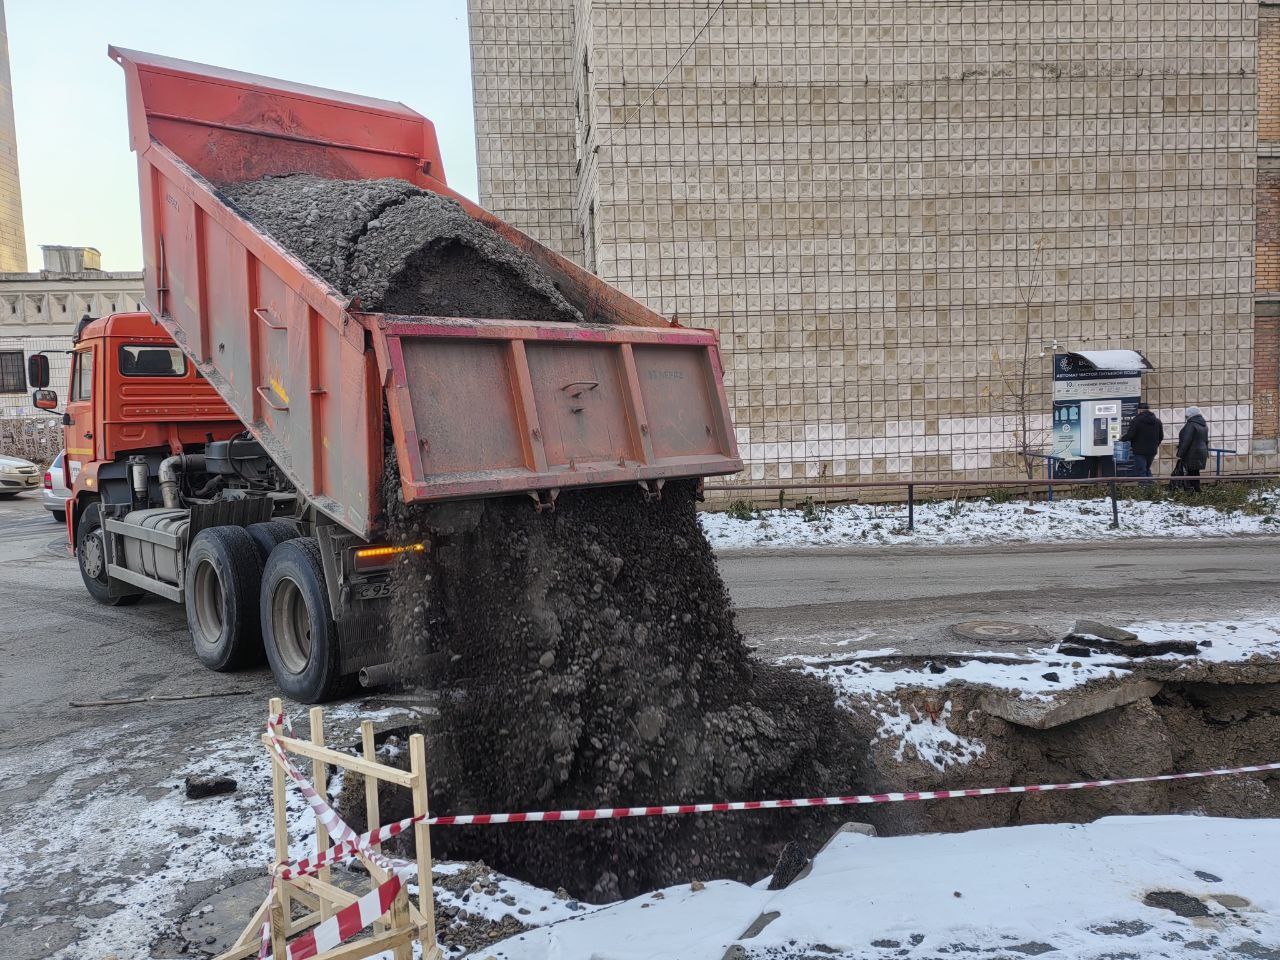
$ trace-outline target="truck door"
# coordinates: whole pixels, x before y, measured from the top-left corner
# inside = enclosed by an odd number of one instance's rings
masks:
[[[68,488],[72,488],[83,466],[95,458],[96,427],[93,404],[94,392],[94,376],[97,367],[96,346],[90,342],[77,347],[73,355],[68,394],[64,418],[64,441],[66,449],[67,474],[66,481]]]

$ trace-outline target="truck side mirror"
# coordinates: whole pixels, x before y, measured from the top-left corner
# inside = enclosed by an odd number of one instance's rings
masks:
[[[55,410],[58,404],[58,397],[56,391],[49,389],[36,389],[32,395],[32,400],[33,404],[37,409],[46,410]]]
[[[29,386],[40,391],[48,387],[50,382],[50,364],[47,355],[39,352],[28,357],[27,362],[27,373]]]

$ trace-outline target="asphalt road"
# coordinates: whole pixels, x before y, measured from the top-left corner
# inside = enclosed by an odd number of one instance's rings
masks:
[[[1053,546],[948,547],[794,551],[737,551],[721,554],[720,567],[738,610],[739,626],[764,655],[807,652],[862,636],[869,646],[893,645],[922,652],[950,642],[945,629],[956,620],[982,618],[1019,620],[1060,634],[1079,616],[1113,620],[1225,618],[1280,610],[1280,543],[1271,538],[1187,541],[1129,541]],[[110,608],[91,603],[64,546],[62,530],[32,495],[0,503],[0,608],[9,612],[0,619],[0,751],[40,742],[52,714],[65,729],[75,729],[86,718],[64,706],[69,701],[169,692],[183,684],[204,689],[246,688],[267,697],[273,686],[265,668],[229,676],[204,671],[193,658],[182,607],[152,598],[132,607]]]
[[[1059,636],[1081,617],[1122,623],[1158,619],[1225,619],[1252,614],[1271,614],[1280,608],[1280,542],[1270,537],[1189,541],[1143,540],[1048,546],[1042,544],[987,547],[891,547],[844,551],[745,551],[722,554],[719,564],[737,608],[739,625],[762,654],[813,653],[851,637],[865,636],[868,648],[891,645],[914,652],[927,652],[949,642],[948,625],[965,619],[1004,619],[1033,624]]]
[[[0,889],[0,942],[5,960],[86,956],[76,944],[85,931],[126,909],[113,897],[164,864],[165,851],[130,848],[128,822],[181,789],[181,771],[194,759],[230,749],[252,753],[273,683],[265,668],[230,675],[208,672],[194,659],[181,606],[150,598],[133,607],[108,608],[91,602],[63,543],[63,532],[33,497],[0,503],[0,771],[0,821],[8,826],[34,810],[50,836],[13,857],[0,843],[0,867],[20,871],[25,882]],[[955,621],[975,617],[1018,619],[1058,632],[1085,614],[1124,622],[1140,618],[1226,618],[1280,610],[1276,587],[1280,564],[1277,540],[1122,542],[1093,547],[877,548],[854,552],[728,553],[720,561],[745,633],[764,656],[888,645],[921,651],[951,644],[944,628]],[[234,697],[118,707],[74,708],[70,700],[242,690]],[[227,874],[212,868],[204,881],[183,887],[176,901],[148,921],[175,921]],[[233,833],[214,839],[228,846],[244,841]],[[388,701],[370,698],[355,707],[363,711]],[[245,853],[256,864],[260,851]]]

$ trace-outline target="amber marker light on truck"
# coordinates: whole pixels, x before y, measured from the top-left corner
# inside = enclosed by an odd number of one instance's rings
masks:
[[[357,570],[368,570],[381,568],[391,565],[398,556],[405,553],[424,553],[427,547],[423,542],[403,546],[374,546],[356,549],[354,553],[354,565]]]

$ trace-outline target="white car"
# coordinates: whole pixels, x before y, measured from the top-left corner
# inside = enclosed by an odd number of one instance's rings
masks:
[[[41,472],[36,464],[22,458],[6,455],[0,455],[0,499],[6,499],[30,490],[38,489],[41,483]]]
[[[44,475],[42,503],[45,509],[51,512],[54,521],[65,522],[66,501],[72,496],[66,482],[65,469],[65,451],[61,451]]]

